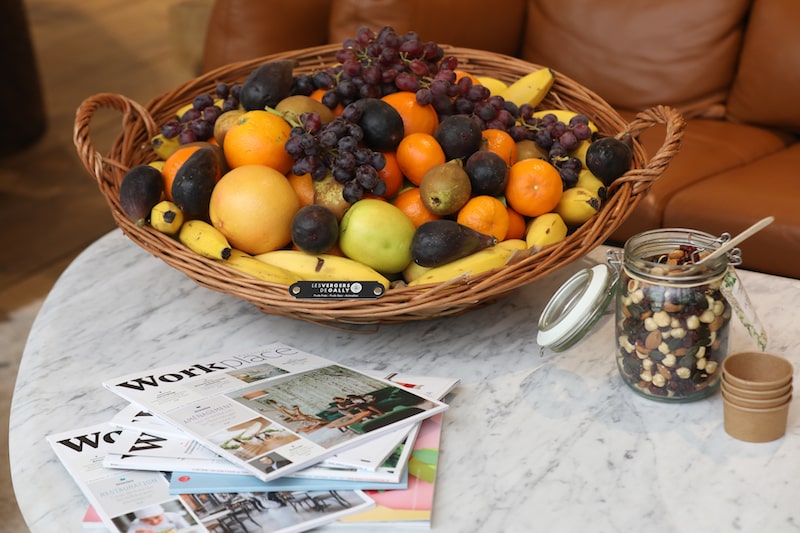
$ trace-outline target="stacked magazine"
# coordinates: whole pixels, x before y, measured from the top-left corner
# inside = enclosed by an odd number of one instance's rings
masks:
[[[108,422],[48,436],[49,443],[92,505],[83,522],[88,527],[99,525],[116,532],[154,531],[163,533],[247,530],[269,532],[303,531],[327,524],[407,524],[429,526],[442,413],[448,407],[440,400],[457,384],[457,380],[396,374],[382,375],[359,371],[278,342],[246,353],[189,361],[103,381],[102,385],[130,403]]]

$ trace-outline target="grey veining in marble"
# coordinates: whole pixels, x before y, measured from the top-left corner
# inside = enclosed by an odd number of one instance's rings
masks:
[[[118,230],[94,243],[68,268],[51,292],[34,324],[23,357],[11,412],[10,445],[13,480],[20,507],[33,532],[78,531],[87,503],[46,444],[44,435],[109,419],[124,403],[99,386],[102,378],[210,353],[232,353],[277,340],[362,369],[384,369],[461,378],[446,413],[433,523],[433,532],[547,532],[800,531],[800,411],[793,403],[786,436],[772,443],[750,444],[734,440],[724,432],[720,396],[673,406],[635,396],[619,379],[614,362],[613,316],[609,310],[584,340],[562,354],[542,353],[535,340],[537,319],[551,293],[576,270],[605,259],[601,249],[494,304],[454,318],[386,326],[373,333],[356,333],[262,313],[243,301],[201,287],[129,242]],[[742,280],[769,333],[769,350],[787,356],[800,368],[800,339],[794,319],[800,292],[800,282],[742,271]],[[731,351],[756,349],[736,319],[731,326]]]

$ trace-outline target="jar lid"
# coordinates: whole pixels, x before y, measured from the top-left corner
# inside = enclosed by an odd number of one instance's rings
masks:
[[[555,293],[546,306],[539,319],[538,326],[537,343],[543,348],[549,348],[555,351],[565,350],[577,342],[589,331],[604,312],[613,294],[617,276],[612,276],[609,267],[603,263],[580,270],[565,282]]]

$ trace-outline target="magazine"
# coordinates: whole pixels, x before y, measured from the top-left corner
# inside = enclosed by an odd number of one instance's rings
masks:
[[[285,533],[305,531],[370,507],[374,503],[361,491],[342,491],[267,493],[276,508],[284,508],[279,517],[277,512],[263,512],[267,507],[263,500],[253,501],[252,495],[235,493],[187,494],[170,495],[166,477],[159,472],[106,469],[102,464],[105,448],[114,441],[120,430],[108,422],[66,432],[50,435],[46,438],[57,456],[86,497],[95,512],[109,531],[122,533],[149,530],[165,533],[204,533],[219,527],[227,530],[236,522],[246,529],[244,521],[255,523],[262,532],[278,532]],[[306,502],[306,506],[300,510],[296,504],[289,507],[290,501]]]
[[[129,404],[113,416],[110,422],[120,428],[133,430],[161,436],[182,437],[188,437],[185,433],[134,404]]]
[[[447,409],[447,405],[388,380],[375,377],[281,343],[275,343],[250,352],[210,359],[205,357],[184,363],[128,375],[102,382],[106,388],[191,435],[194,439],[230,461],[241,466],[263,481],[269,481],[294,472],[386,433],[417,423]]]
[[[404,489],[408,487],[408,481],[407,472],[398,483],[390,483],[363,481],[348,481],[337,479],[324,479],[298,478],[290,476],[285,476],[268,482],[264,482],[253,476],[225,475],[202,473],[172,472],[169,489],[172,494],[189,494],[215,492],[254,492],[259,493],[281,491],[358,490],[370,489],[379,490],[387,490]]]
[[[404,526],[423,529],[431,527],[435,484],[442,428],[442,415],[437,415],[422,422],[419,435],[414,445],[414,450],[408,466],[408,488],[403,490],[366,490],[367,495],[376,502],[376,506],[363,512],[345,517],[325,528],[335,529],[343,525],[351,526],[360,525],[372,531],[381,527],[391,527]]]

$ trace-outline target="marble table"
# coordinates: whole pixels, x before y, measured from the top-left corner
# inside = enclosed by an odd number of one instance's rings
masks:
[[[564,353],[543,352],[536,343],[537,319],[552,292],[575,271],[606,259],[602,248],[494,304],[453,318],[385,326],[372,333],[347,331],[261,313],[250,304],[201,287],[128,241],[117,229],[91,245],[61,276],[37,316],[24,352],[13,400],[10,425],[10,456],[14,488],[22,513],[33,532],[78,531],[87,502],[50,450],[44,435],[107,420],[125,404],[100,386],[101,379],[185,359],[187,354],[232,352],[278,341],[363,369],[382,369],[461,378],[446,413],[432,531],[439,532],[786,531],[800,530],[800,407],[791,406],[787,434],[776,442],[757,444],[736,441],[724,432],[720,395],[689,404],[664,404],[637,396],[622,383],[614,363],[613,312],[607,311],[586,339]],[[800,337],[795,320],[800,281],[741,271],[743,283],[768,330],[770,351],[786,355],[800,369]],[[731,325],[731,351],[756,348],[736,318]]]

